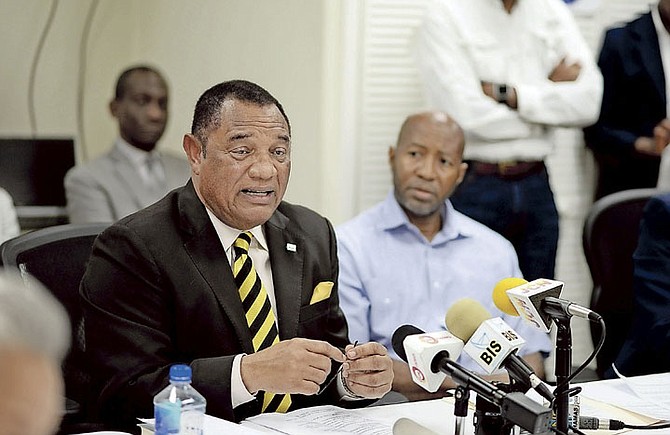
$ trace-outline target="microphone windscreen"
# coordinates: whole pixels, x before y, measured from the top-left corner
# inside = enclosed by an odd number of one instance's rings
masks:
[[[527,283],[528,281],[522,278],[511,277],[500,280],[494,287],[492,297],[493,301],[497,308],[508,315],[519,316],[518,312],[512,303],[506,292],[508,290]]]
[[[392,435],[437,435],[437,433],[423,426],[408,418],[403,417],[397,420],[394,424],[392,430]]]
[[[406,337],[410,335],[421,334],[425,332],[415,326],[406,324],[399,327],[393,333],[391,342],[393,348],[396,353],[402,360],[406,362],[407,358],[403,343]]]
[[[470,298],[464,298],[455,302],[448,310],[445,317],[445,323],[448,330],[455,336],[465,342],[467,342],[481,324],[483,322],[491,318],[491,315],[482,304],[475,300]]]

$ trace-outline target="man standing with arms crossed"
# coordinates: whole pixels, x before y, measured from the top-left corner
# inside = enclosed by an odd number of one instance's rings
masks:
[[[449,112],[464,130],[468,146],[465,153],[468,170],[463,181],[451,199],[456,209],[497,231],[511,241],[517,251],[521,270],[526,279],[553,278],[558,239],[558,215],[544,160],[553,150],[552,127],[561,126],[583,127],[597,120],[602,92],[602,77],[570,12],[561,0],[430,0],[421,28],[418,43],[419,66],[430,107]]]

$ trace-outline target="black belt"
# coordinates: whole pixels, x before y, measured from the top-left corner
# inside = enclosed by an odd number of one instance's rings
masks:
[[[543,161],[506,161],[495,163],[476,161],[468,161],[469,168],[479,175],[491,175],[496,176],[502,179],[513,180],[521,179],[534,174],[539,173],[546,169]]]

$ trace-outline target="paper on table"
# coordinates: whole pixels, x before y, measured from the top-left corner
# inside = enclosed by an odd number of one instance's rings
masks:
[[[581,384],[582,390],[581,395],[588,398],[601,401],[642,415],[664,420],[670,420],[670,381],[670,373],[660,374],[607,380]]]
[[[251,428],[242,426],[232,422],[208,415],[205,415],[204,424],[204,435],[216,435],[232,433],[242,435],[261,435],[267,433]],[[154,434],[154,419],[139,419],[144,423],[139,426],[142,428],[142,434]]]
[[[355,409],[344,409],[333,406],[322,406],[293,411],[286,414],[264,414],[252,417],[242,422],[243,426],[248,425],[265,430],[273,430],[280,433],[319,435],[324,434],[332,435],[339,434],[392,435],[394,423],[403,418],[411,419],[416,423],[439,435],[452,435],[455,430],[455,423],[453,413],[453,404],[444,399],[434,399],[425,401],[401,403]],[[465,421],[464,432],[470,435],[474,434],[471,414]]]
[[[289,433],[293,435],[304,435],[327,434],[331,435],[342,434],[388,435],[392,433],[392,423],[370,418],[356,412],[330,405],[300,409],[284,414],[261,414],[243,421],[242,426],[256,425],[283,433]]]
[[[595,417],[599,419],[619,420],[629,425],[642,426],[647,426],[658,422],[659,419],[642,415],[636,412],[626,410],[620,407],[586,397],[580,397],[580,415],[583,416]],[[617,434],[630,432],[630,428],[617,431],[605,431],[601,430],[593,431],[588,431],[584,430],[584,432],[596,434]],[[663,435],[662,432],[655,430],[649,435]]]
[[[81,433],[78,435],[132,435],[128,432],[108,431],[98,431],[94,432]]]

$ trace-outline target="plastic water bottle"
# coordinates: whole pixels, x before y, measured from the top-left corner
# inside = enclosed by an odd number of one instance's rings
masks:
[[[206,399],[191,386],[192,375],[191,366],[180,364],[170,366],[170,384],[154,397],[155,435],[203,435],[204,416],[206,407]]]

